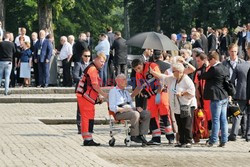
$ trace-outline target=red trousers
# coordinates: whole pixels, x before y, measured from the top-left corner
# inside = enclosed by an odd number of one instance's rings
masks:
[[[90,102],[80,95],[77,95],[77,98],[81,115],[81,133],[84,140],[92,140],[92,136],[94,124],[95,109],[94,104],[90,103]]]

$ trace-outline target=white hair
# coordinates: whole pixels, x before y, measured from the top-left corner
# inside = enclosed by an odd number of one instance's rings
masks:
[[[122,73],[120,74],[118,74],[115,79],[124,79],[122,78],[126,79],[126,75]]]
[[[182,63],[174,63],[172,66],[172,70],[174,68],[178,71],[182,73],[183,73],[185,68]]]

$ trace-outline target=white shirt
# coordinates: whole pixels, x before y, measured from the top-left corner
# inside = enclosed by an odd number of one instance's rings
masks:
[[[169,92],[170,106],[172,111],[177,114],[180,114],[180,107],[179,102],[183,105],[190,105],[193,107],[197,107],[197,105],[195,95],[195,87],[193,81],[186,75],[185,74],[180,82],[176,84],[176,79],[175,77],[171,75],[167,75],[161,74],[161,80],[163,85],[167,85],[169,90]],[[187,95],[179,97],[179,101],[178,100],[176,95],[174,94],[177,92],[184,92],[184,91],[189,93],[191,95]],[[176,91],[176,92],[174,91],[175,89]]]
[[[3,39],[3,34],[4,36],[3,31],[3,30],[0,26],[0,39]]]
[[[134,107],[132,101],[132,99],[128,91],[124,89],[124,90],[119,89],[121,88],[115,87],[114,88],[110,90],[109,95],[109,105],[110,111],[114,112],[115,113],[117,112],[118,106],[118,105],[122,104],[129,103],[132,109]]]
[[[20,35],[16,37],[15,39],[15,43],[17,46],[21,46],[20,45],[19,37],[22,35]],[[26,35],[24,35],[24,40],[25,42],[29,42],[30,44],[30,37]]]
[[[60,60],[63,60],[67,58],[71,55],[73,54],[72,51],[72,47],[70,43],[66,42],[64,43],[59,55]]]

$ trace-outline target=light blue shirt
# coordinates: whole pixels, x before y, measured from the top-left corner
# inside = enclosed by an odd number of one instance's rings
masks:
[[[250,40],[250,31],[247,31],[246,38],[246,39],[249,44]]]
[[[120,88],[116,87],[114,87],[114,88],[110,90],[109,95],[109,105],[110,111],[114,112],[115,113],[117,112],[118,106],[118,105],[123,104],[128,102],[131,106],[133,109],[134,107],[132,101],[132,99],[128,91],[126,90],[121,90]]]
[[[97,55],[98,54],[102,52],[106,55],[109,55],[110,49],[110,44],[107,39],[104,40],[99,42],[99,43],[95,48],[95,50],[97,51]]]

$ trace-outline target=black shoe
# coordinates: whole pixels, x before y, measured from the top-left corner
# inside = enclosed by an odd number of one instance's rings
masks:
[[[92,140],[85,140],[83,143],[84,146],[100,146],[100,143],[97,143]]]
[[[225,143],[221,143],[217,146],[220,147],[225,148]]]
[[[236,141],[236,137],[230,136],[229,134],[228,141]]]
[[[183,143],[183,144],[180,143],[176,145],[173,147],[186,148],[187,146],[187,145]]]
[[[139,135],[139,137],[142,142],[142,143],[147,144],[148,143],[144,136],[143,135]]]
[[[143,142],[140,138],[139,136],[131,136],[131,141],[138,143],[142,143]]]
[[[151,140],[147,142],[147,145],[160,145],[162,143],[158,142],[154,141],[155,140]]]

